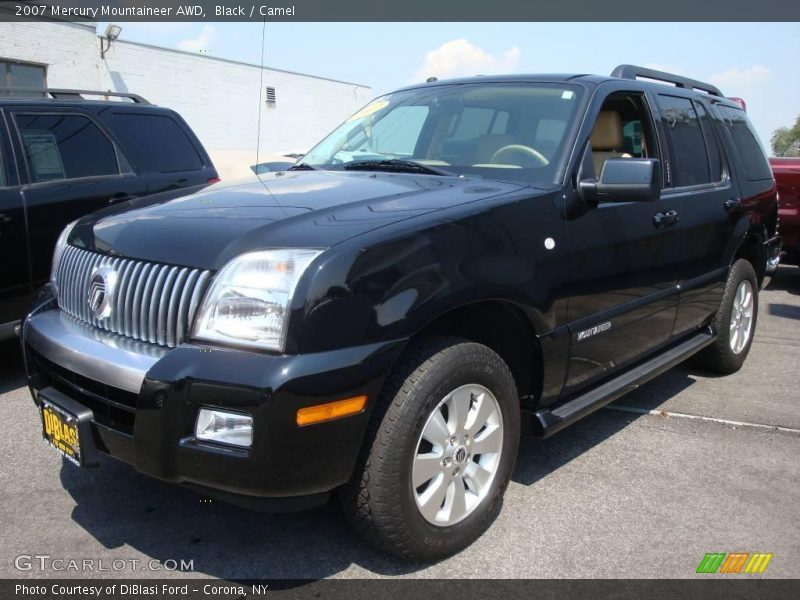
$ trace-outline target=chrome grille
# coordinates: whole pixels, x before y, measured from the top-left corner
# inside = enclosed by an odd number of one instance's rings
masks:
[[[105,255],[67,245],[62,255],[57,272],[58,302],[61,309],[78,319],[108,331],[163,346],[174,347],[185,339],[211,274],[211,271],[141,261]],[[110,315],[102,319],[96,318],[90,309],[88,300],[89,282],[94,272],[102,266],[108,266],[117,273],[116,286],[111,299],[112,307]]]

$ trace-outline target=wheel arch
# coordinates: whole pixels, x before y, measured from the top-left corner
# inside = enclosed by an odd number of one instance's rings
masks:
[[[505,300],[481,300],[449,309],[430,320],[410,337],[409,344],[420,338],[438,335],[449,335],[485,345],[499,355],[507,364],[514,378],[518,393],[523,402],[532,403],[541,396],[544,364],[541,345],[537,337],[535,326],[522,309],[515,304]]]
[[[767,253],[763,243],[769,238],[767,230],[763,224],[752,224],[742,237],[731,258],[730,267],[737,259],[744,259],[751,263],[756,274],[757,280],[760,288],[763,282],[766,272]]]

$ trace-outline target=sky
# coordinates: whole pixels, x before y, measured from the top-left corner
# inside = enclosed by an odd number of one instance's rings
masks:
[[[745,98],[750,116],[768,152],[771,133],[780,126],[790,126],[800,113],[800,23],[271,23],[265,25],[264,66],[333,78],[370,86],[375,96],[426,78],[505,73],[584,73],[609,74],[617,64],[628,63],[651,67],[714,83],[727,95]],[[120,38],[257,64],[261,63],[262,22],[240,23],[124,23]],[[104,32],[106,23],[100,23],[97,31]]]

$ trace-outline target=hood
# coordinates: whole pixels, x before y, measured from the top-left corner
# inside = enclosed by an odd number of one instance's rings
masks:
[[[408,218],[518,190],[523,185],[478,179],[366,172],[289,171],[266,175],[252,182],[213,185],[181,197],[179,192],[170,192],[142,198],[89,215],[79,222],[70,238],[72,244],[131,258],[216,270],[240,252],[272,247],[299,247],[326,248],[374,229]]]

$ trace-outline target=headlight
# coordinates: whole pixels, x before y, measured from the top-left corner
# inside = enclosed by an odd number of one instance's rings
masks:
[[[243,254],[230,261],[217,275],[204,299],[195,322],[193,337],[197,339],[230,343],[280,351],[283,350],[288,317],[287,313],[298,281],[312,260],[320,254],[322,250],[302,249],[280,249],[254,252]]]
[[[67,238],[77,222],[77,220],[68,224],[63,230],[57,239],[52,260],[50,279],[51,284],[53,285],[57,293],[57,275],[60,261],[67,244]]]

